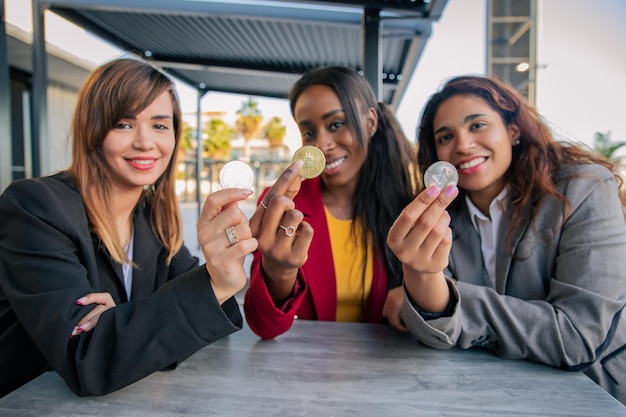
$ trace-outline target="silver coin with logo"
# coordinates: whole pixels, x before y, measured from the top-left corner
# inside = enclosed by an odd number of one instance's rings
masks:
[[[424,175],[424,182],[427,188],[435,184],[438,188],[443,189],[446,185],[451,184],[457,185],[458,181],[458,173],[454,165],[445,161],[438,161],[431,165],[426,171]]]
[[[219,171],[219,183],[222,188],[238,188],[251,189],[254,181],[254,174],[252,168],[245,162],[238,160],[234,160],[225,164]]]

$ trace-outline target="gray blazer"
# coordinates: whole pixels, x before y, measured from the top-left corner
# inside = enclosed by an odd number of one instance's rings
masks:
[[[445,274],[449,279],[457,301],[451,316],[428,320],[423,319],[407,297],[402,309],[402,317],[409,329],[422,343],[435,348],[449,348],[457,345],[463,348],[484,347],[505,358],[524,359],[570,370],[581,370],[626,405],[626,314],[622,314],[626,303],[626,227],[623,208],[617,194],[615,177],[605,168],[596,165],[568,166],[561,170],[557,189],[568,198],[571,205],[571,216],[563,223],[567,208],[555,198],[548,198],[541,206],[532,222],[515,230],[510,240],[513,256],[508,255],[504,244],[509,222],[505,218],[498,241],[495,290],[485,286],[487,273],[482,258],[479,235],[473,226],[464,200],[450,211],[454,242]]]

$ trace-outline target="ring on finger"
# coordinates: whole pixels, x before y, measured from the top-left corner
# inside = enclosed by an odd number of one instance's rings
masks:
[[[290,237],[294,235],[296,231],[295,227],[291,226],[287,226],[279,225],[280,228],[284,230],[285,234]]]
[[[229,241],[230,245],[232,246],[239,242],[239,240],[235,230],[235,226],[231,226],[227,228],[226,227],[225,231]]]
[[[267,205],[262,201],[261,200],[259,204],[265,209],[267,209]]]

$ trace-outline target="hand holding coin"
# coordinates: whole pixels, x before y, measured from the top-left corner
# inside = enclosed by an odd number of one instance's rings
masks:
[[[427,169],[424,175],[424,183],[427,188],[435,184],[439,189],[443,189],[446,185],[451,184],[457,185],[458,181],[458,173],[453,164],[445,161],[437,161]]]
[[[314,178],[320,175],[324,170],[326,163],[325,157],[323,153],[318,147],[307,145],[298,149],[294,154],[292,162],[298,160],[302,160],[304,164],[300,173],[301,177],[308,179]]]
[[[251,189],[254,181],[254,174],[252,168],[245,162],[238,160],[234,160],[225,164],[219,171],[219,182],[222,189],[229,188],[240,188]]]

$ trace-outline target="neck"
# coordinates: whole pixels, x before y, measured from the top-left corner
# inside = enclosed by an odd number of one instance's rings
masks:
[[[347,187],[324,187],[322,194],[322,199],[324,204],[329,211],[336,219],[347,220],[352,218],[354,204],[353,200],[354,194],[354,187]]]
[[[122,192],[117,190],[112,194],[111,203],[112,211],[121,245],[126,249],[130,241],[132,231],[133,217],[134,211],[141,195],[141,190],[138,192],[128,192],[130,191]]]

